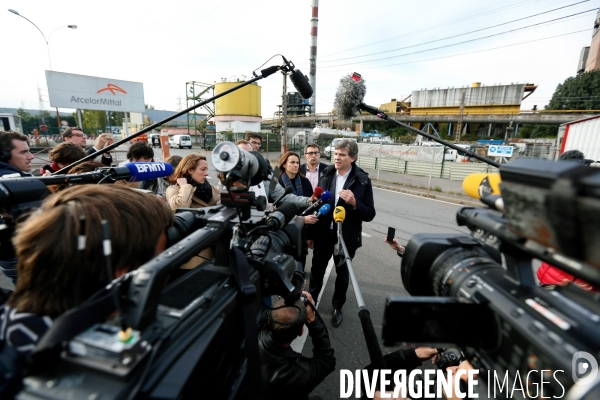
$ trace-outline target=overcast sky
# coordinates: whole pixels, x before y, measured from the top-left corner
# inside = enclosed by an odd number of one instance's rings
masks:
[[[266,61],[267,65],[281,64],[281,57],[268,61],[273,55],[282,54],[305,73],[309,72],[311,0],[224,0],[70,1],[6,0],[0,13],[0,35],[3,45],[3,61],[0,70],[0,107],[39,108],[38,85],[42,90],[45,110],[49,108],[44,70],[49,69],[45,42],[39,31],[26,20],[9,12],[11,7],[30,20],[48,37],[53,71],[140,82],[144,85],[145,102],[163,110],[177,110],[179,99],[185,109],[185,86],[188,81],[212,82],[248,77]],[[366,103],[375,105],[406,97],[414,90],[466,86],[474,82],[486,84],[534,83],[540,87],[523,104],[522,109],[541,108],[548,102],[557,85],[575,74],[581,47],[589,46],[599,1],[521,0],[454,0],[391,1],[328,0],[319,3],[317,71],[317,113],[331,112],[339,79],[354,71],[361,73],[367,84]],[[282,76],[278,74],[258,82],[262,89],[262,117],[271,118],[281,102]],[[70,24],[78,25],[76,32],[66,28],[55,29]]]

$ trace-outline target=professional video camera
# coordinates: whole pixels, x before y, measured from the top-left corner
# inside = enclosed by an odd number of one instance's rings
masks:
[[[544,398],[600,399],[600,382],[597,365],[600,354],[600,298],[598,293],[586,291],[574,283],[549,289],[539,287],[534,277],[532,259],[544,261],[600,288],[600,223],[600,170],[576,163],[526,159],[518,159],[500,167],[501,195],[482,195],[482,199],[490,208],[464,207],[457,212],[458,225],[471,229],[471,235],[457,234],[416,234],[409,240],[401,266],[401,277],[405,287],[413,297],[388,299],[384,318],[383,339],[388,344],[399,342],[457,344],[464,347],[466,356],[490,385],[509,377],[503,390],[500,383],[493,389],[494,398],[513,398],[514,387],[527,389],[542,382]]]
[[[300,254],[302,221],[295,218],[297,208],[287,204],[270,213],[249,212],[251,205],[263,202],[248,193],[248,186],[265,180],[272,171],[260,154],[242,151],[234,143],[222,142],[213,150],[212,159],[216,169],[225,174],[229,193],[224,193],[225,205],[196,209],[185,209],[176,214],[176,223],[168,234],[170,247],[152,260],[115,281],[80,307],[59,317],[34,351],[31,371],[24,381],[21,398],[149,398],[260,398],[261,375],[258,360],[257,322],[260,317],[261,296],[280,295],[291,304],[300,298],[304,277],[300,263],[295,260]],[[215,260],[202,264],[165,286],[168,275],[209,246],[214,247]],[[118,315],[106,323],[106,318],[116,310]],[[240,185],[230,185],[235,179]]]
[[[0,260],[10,259],[15,256],[12,240],[17,221],[29,212],[38,208],[46,197],[50,195],[49,185],[102,184],[113,183],[119,180],[127,180],[131,182],[136,182],[168,176],[173,173],[173,168],[170,164],[161,162],[132,162],[118,167],[108,167],[98,168],[94,171],[78,174],[72,174],[37,177],[26,177],[0,180],[0,212],[2,223],[0,227]]]

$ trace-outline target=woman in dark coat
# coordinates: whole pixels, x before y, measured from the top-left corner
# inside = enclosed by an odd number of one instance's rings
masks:
[[[292,193],[298,196],[312,197],[313,191],[310,181],[299,172],[300,162],[300,156],[294,152],[288,151],[281,157],[279,165],[280,175],[279,180],[279,184],[283,187],[291,186],[294,189]],[[306,235],[305,228],[302,229],[302,237],[303,249],[301,258],[299,260],[302,264],[303,270],[305,266],[308,249],[306,245]],[[305,217],[305,224],[316,223],[316,218],[314,222],[313,217]]]

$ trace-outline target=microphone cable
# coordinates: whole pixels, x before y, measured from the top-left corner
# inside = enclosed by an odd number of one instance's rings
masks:
[[[283,56],[282,54],[275,54],[261,65],[254,70],[253,69],[252,74],[256,76],[255,72],[265,65],[266,64],[275,57],[278,56],[284,57]]]

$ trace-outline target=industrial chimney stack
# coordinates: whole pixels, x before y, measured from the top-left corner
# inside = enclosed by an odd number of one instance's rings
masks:
[[[311,34],[310,61],[310,65],[309,80],[311,85],[313,89],[313,94],[309,100],[309,104],[311,105],[311,111],[314,115],[316,112],[316,69],[317,47],[318,14],[318,0],[312,0]]]

